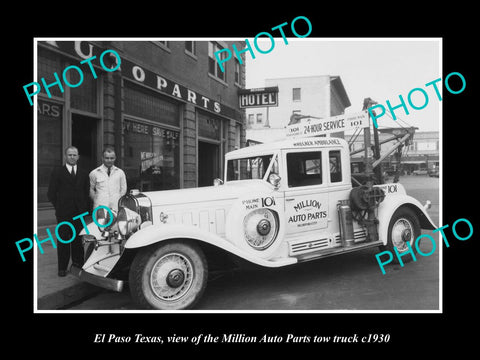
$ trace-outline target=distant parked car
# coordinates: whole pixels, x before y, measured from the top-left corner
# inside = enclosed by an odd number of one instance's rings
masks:
[[[437,177],[438,179],[439,175],[439,171],[438,168],[436,169],[430,170],[428,173],[429,176],[432,177]]]
[[[417,169],[419,170],[414,170],[413,173],[413,175],[426,175],[428,174],[428,170],[426,169]]]

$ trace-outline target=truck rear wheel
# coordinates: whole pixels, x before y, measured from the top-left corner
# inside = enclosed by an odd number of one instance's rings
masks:
[[[208,276],[208,270],[205,257],[199,246],[190,242],[180,240],[158,244],[140,250],[132,262],[129,274],[129,284],[132,297],[135,302],[142,307],[163,310],[177,310],[190,308],[199,300],[205,289]]]
[[[393,255],[393,262],[397,264],[399,263],[398,258],[395,254],[395,248],[400,255],[410,250],[407,244],[408,243],[415,254],[415,248],[414,243],[416,239],[421,233],[419,221],[417,215],[410,209],[406,207],[401,207],[395,211],[391,218],[389,223],[387,244],[381,247],[381,251],[390,251]],[[402,256],[402,262],[405,263],[409,262],[413,259],[411,255]]]

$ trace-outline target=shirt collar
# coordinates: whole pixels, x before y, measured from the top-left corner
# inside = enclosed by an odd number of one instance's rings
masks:
[[[106,174],[108,170],[108,169],[103,163],[100,167],[101,171],[102,169]],[[116,166],[114,165],[112,165],[111,169],[112,173],[116,168]]]
[[[72,166],[75,170],[77,169],[77,165],[75,165],[65,164],[68,171],[71,172]]]

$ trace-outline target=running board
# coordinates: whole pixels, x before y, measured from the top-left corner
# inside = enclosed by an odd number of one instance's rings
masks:
[[[365,242],[346,247],[337,247],[330,249],[326,249],[304,254],[298,255],[296,257],[299,263],[300,262],[308,261],[331,256],[344,254],[369,248],[376,247],[383,245],[383,241],[378,241],[372,242]]]

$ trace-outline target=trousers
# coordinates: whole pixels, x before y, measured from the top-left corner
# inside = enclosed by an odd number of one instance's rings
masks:
[[[79,234],[83,227],[82,223],[78,221],[71,222],[72,218],[67,219],[59,218],[57,216],[57,223],[68,221],[75,227],[75,238],[70,242],[66,243],[62,242],[57,239],[57,247],[58,269],[60,271],[66,271],[71,258],[73,264],[79,267],[83,266],[84,262],[84,249],[82,244],[82,240]],[[62,240],[67,241],[73,237],[73,235],[71,227],[67,225],[63,225],[58,228],[58,235]]]

